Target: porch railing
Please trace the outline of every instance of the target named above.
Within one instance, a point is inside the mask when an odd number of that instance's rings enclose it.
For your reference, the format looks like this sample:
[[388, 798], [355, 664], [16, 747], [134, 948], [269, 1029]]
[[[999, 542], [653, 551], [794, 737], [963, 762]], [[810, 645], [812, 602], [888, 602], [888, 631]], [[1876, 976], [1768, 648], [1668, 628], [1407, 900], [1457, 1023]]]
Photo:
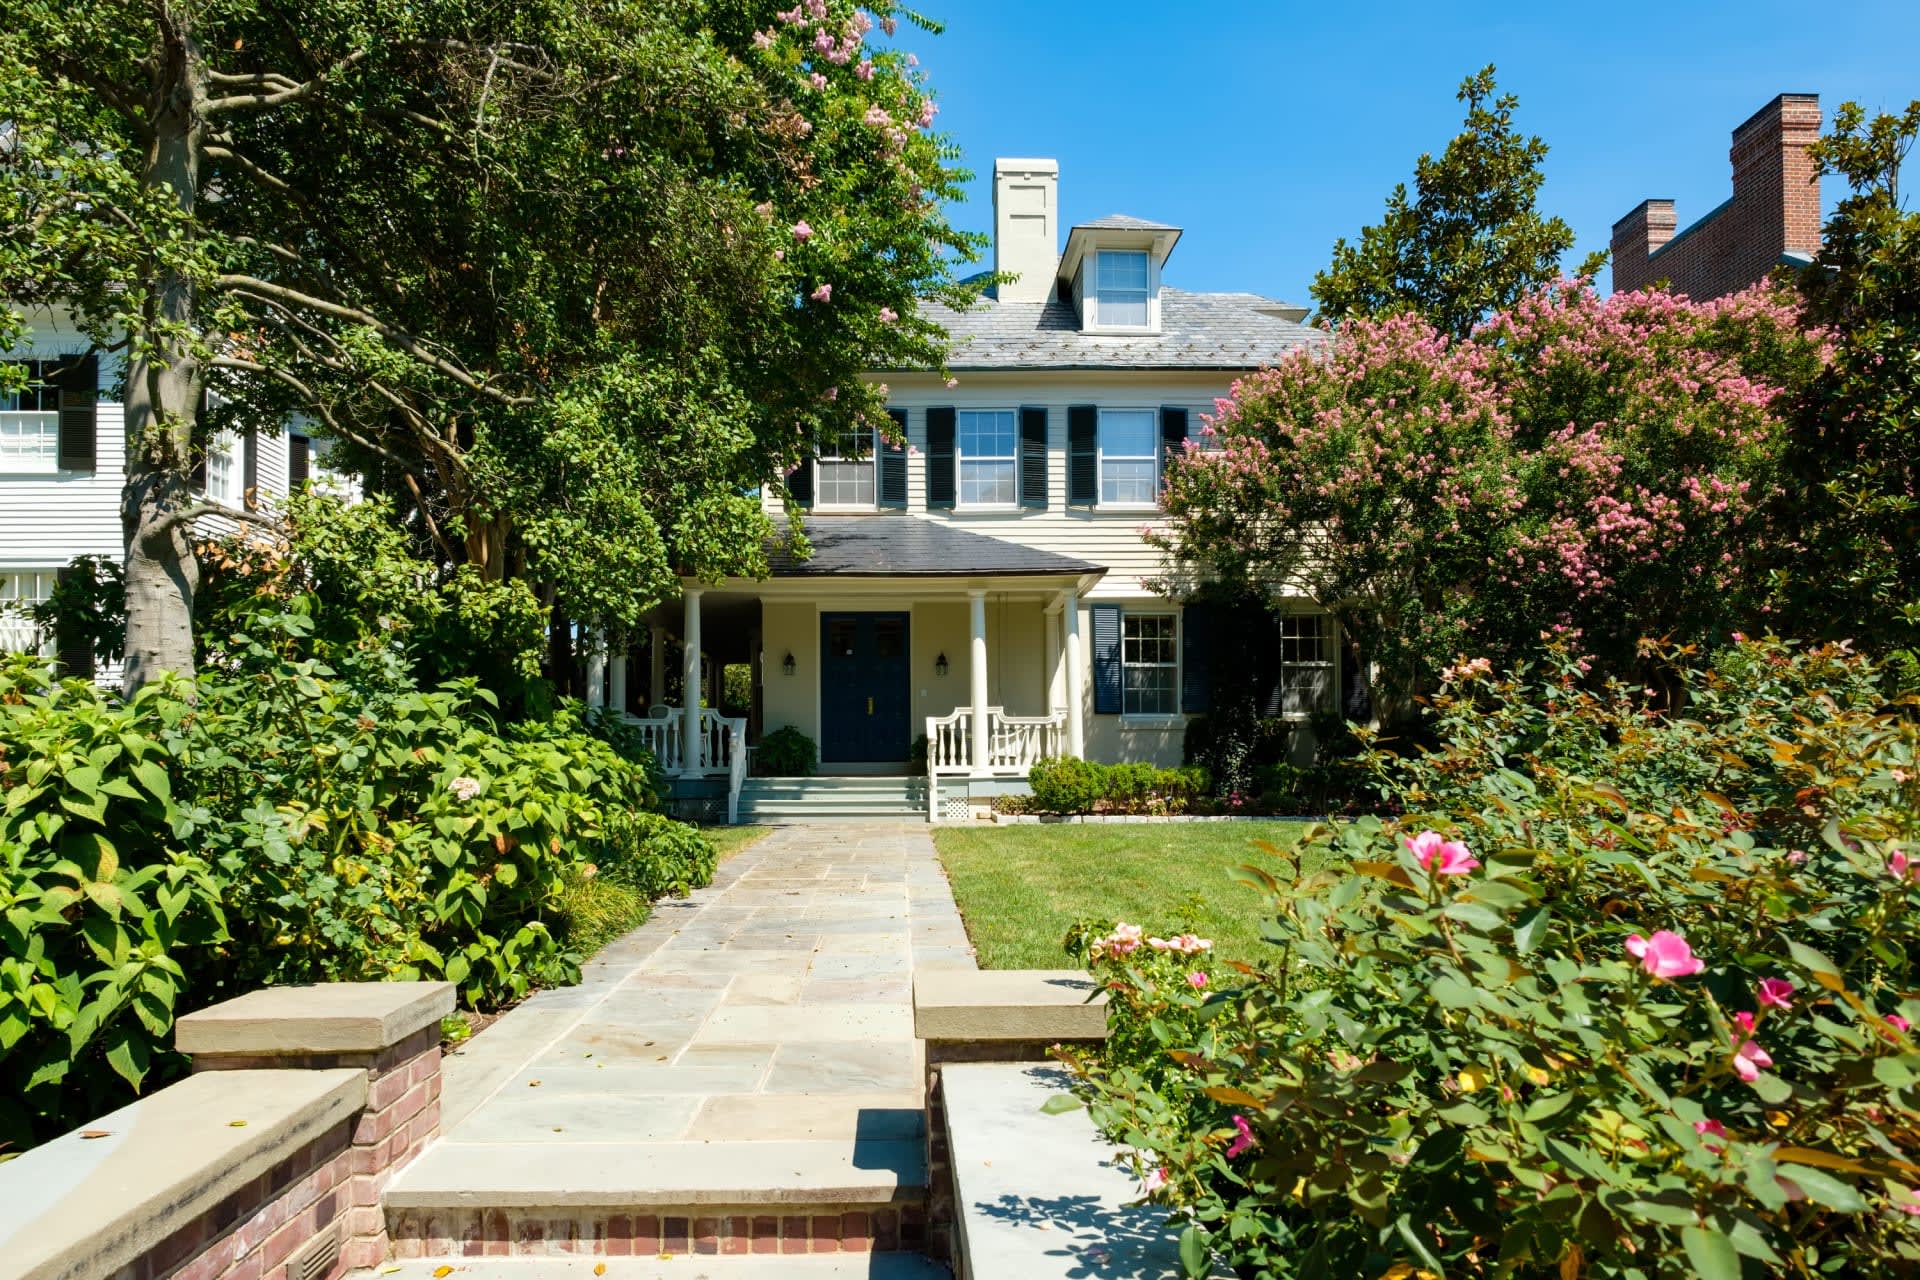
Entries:
[[973, 764], [974, 718], [972, 708], [960, 708], [945, 716], [927, 718], [929, 819], [938, 818], [938, 780], [942, 775], [995, 776], [1023, 776], [1040, 760], [1067, 754], [1066, 712], [1062, 710], [1041, 716], [1009, 716], [1002, 707], [988, 707], [986, 714], [986, 763], [983, 771]]
[[747, 773], [746, 718], [724, 716], [712, 708], [700, 708], [698, 735], [691, 752], [686, 749], [683, 708], [663, 707], [645, 717], [626, 716], [668, 776], [725, 776], [728, 780], [727, 814], [729, 823], [737, 821], [739, 795]]

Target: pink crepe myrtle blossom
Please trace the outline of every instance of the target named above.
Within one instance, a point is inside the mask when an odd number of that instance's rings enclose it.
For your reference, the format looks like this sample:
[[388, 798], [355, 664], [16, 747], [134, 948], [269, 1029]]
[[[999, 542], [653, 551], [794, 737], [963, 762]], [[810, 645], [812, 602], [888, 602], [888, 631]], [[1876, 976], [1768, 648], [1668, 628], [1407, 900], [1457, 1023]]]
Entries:
[[1437, 876], [1466, 875], [1481, 865], [1479, 861], [1471, 856], [1464, 842], [1446, 840], [1439, 832], [1427, 830], [1416, 835], [1402, 838], [1403, 845], [1412, 852], [1422, 867]]
[[863, 122], [870, 127], [885, 128], [891, 125], [892, 119], [884, 108], [876, 104], [869, 107], [863, 118]]
[[874, 63], [869, 59], [865, 59], [855, 66], [854, 71], [855, 76], [863, 81], [872, 81], [875, 71]]
[[922, 99], [918, 119], [919, 126], [923, 129], [930, 128], [938, 111], [938, 106], [931, 98]]
[[818, 72], [812, 72], [809, 77], [809, 82], [816, 91], [824, 91], [828, 85], [827, 77], [823, 74]]
[[1759, 983], [1755, 996], [1761, 1005], [1786, 1010], [1791, 1008], [1796, 989], [1790, 981], [1777, 978], [1766, 978]]
[[776, 38], [771, 31], [756, 31], [753, 36], [753, 42], [757, 48], [764, 50], [771, 48]]
[[833, 290], [832, 283], [821, 283], [810, 296], [813, 301], [827, 303], [831, 301]]
[[882, 306], [879, 311], [879, 318], [882, 323], [891, 324], [896, 322], [899, 319], [897, 311], [889, 306]]
[[809, 241], [815, 233], [808, 223], [804, 219], [793, 224], [790, 231], [794, 239], [803, 244]]
[[1805, 850], [1793, 849], [1788, 851], [1786, 859], [1790, 865], [1801, 865], [1809, 861], [1809, 855]]
[[1736, 1049], [1733, 1060], [1734, 1070], [1741, 1080], [1751, 1083], [1758, 1079], [1763, 1070], [1773, 1065], [1773, 1060], [1756, 1041], [1746, 1040]]
[[1196, 970], [1187, 973], [1187, 981], [1195, 990], [1204, 990], [1209, 982], [1209, 975], [1204, 971]]
[[943, 385], [948, 389], [955, 389], [959, 384], [957, 377], [948, 377]]
[[1237, 1135], [1227, 1149], [1225, 1154], [1228, 1159], [1234, 1159], [1258, 1144], [1251, 1130], [1250, 1124], [1243, 1115], [1236, 1114], [1231, 1117], [1231, 1121], [1236, 1131]]
[[890, 36], [895, 35], [897, 28], [897, 20], [889, 16], [881, 19], [879, 24], [884, 33]]
[[1635, 934], [1628, 937], [1624, 945], [1629, 955], [1639, 960], [1647, 973], [1655, 978], [1665, 980], [1697, 974], [1706, 969], [1704, 962], [1695, 957], [1686, 941], [1679, 935], [1667, 930], [1657, 930], [1648, 938]]

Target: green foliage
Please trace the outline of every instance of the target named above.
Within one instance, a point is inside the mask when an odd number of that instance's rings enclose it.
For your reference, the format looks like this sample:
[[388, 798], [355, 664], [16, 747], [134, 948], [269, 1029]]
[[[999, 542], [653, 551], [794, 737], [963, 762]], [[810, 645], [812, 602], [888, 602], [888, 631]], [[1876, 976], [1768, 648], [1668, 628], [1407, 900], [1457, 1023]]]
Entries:
[[1867, 115], [1857, 104], [1847, 103], [1835, 115], [1832, 132], [1814, 148], [1823, 174], [1842, 176], [1849, 189], [1826, 224], [1818, 266], [1799, 275], [1812, 321], [1828, 327], [1835, 355], [1797, 427], [1791, 459], [1806, 488], [1794, 494], [1794, 517], [1809, 528], [1803, 553], [1785, 564], [1782, 586], [1794, 612], [1796, 632], [1858, 639], [1878, 652], [1914, 648], [1920, 617], [1920, 410], [1920, 212], [1904, 207], [1897, 184], [1901, 168], [1920, 133], [1920, 100], [1900, 114]]
[[259, 607], [220, 645], [221, 661], [194, 683], [156, 682], [124, 702], [77, 680], [57, 686], [27, 658], [0, 669], [0, 1099], [0, 1140], [21, 1145], [114, 1106], [155, 1072], [165, 1077], [180, 1066], [168, 1049], [174, 1014], [256, 986], [310, 981], [442, 978], [456, 983], [466, 1004], [484, 1008], [578, 979], [578, 956], [566, 946], [568, 884], [596, 863], [642, 902], [707, 882], [714, 852], [699, 833], [646, 811], [660, 802], [652, 764], [610, 720], [592, 724], [570, 703], [546, 719], [499, 725], [488, 693], [467, 680], [423, 691], [388, 645], [340, 645], [319, 659], [308, 611]]
[[[1567, 651], [1504, 678], [1471, 674], [1436, 699], [1440, 745], [1416, 761], [1369, 756], [1409, 816], [1314, 829], [1245, 872], [1272, 900], [1271, 959], [1223, 991], [1218, 971], [1202, 991], [1179, 979], [1198, 959], [1104, 947], [1093, 963], [1112, 991], [1122, 1052], [1080, 1063], [1097, 1120], [1133, 1149], [1151, 1190], [1197, 1233], [1190, 1275], [1214, 1252], [1243, 1275], [1818, 1275], [1902, 1273], [1920, 1263], [1914, 1017], [1917, 876], [1909, 851], [1920, 828], [1920, 724], [1912, 698], [1890, 712], [1876, 669], [1838, 647], [1802, 651], [1771, 641], [1741, 644], [1686, 675], [1686, 714], [1670, 714], [1637, 687], [1588, 688]], [[1701, 961], [1653, 971], [1629, 944], [1664, 929]], [[1478, 863], [1449, 863], [1449, 839]]]
[[[1312, 288], [1323, 322], [1415, 311], [1453, 338], [1465, 337], [1479, 320], [1562, 278], [1561, 259], [1574, 243], [1573, 229], [1559, 217], [1543, 218], [1534, 208], [1548, 146], [1537, 136], [1520, 136], [1512, 122], [1518, 99], [1510, 93], [1496, 98], [1495, 69], [1490, 65], [1463, 82], [1457, 96], [1468, 108], [1462, 129], [1437, 160], [1425, 153], [1417, 161], [1413, 199], [1401, 183], [1391, 194], [1382, 223], [1364, 228], [1358, 244], [1336, 241], [1331, 266], [1316, 275]], [[1594, 254], [1574, 274], [1592, 280], [1604, 263], [1604, 254]]]
[[787, 725], [765, 735], [754, 753], [755, 770], [763, 776], [811, 777], [817, 767], [818, 749], [814, 741], [796, 727]]
[[1033, 808], [1049, 813], [1082, 814], [1100, 811], [1130, 814], [1183, 813], [1209, 794], [1209, 779], [1203, 767], [1189, 765], [1178, 769], [1166, 769], [1144, 763], [1105, 764], [1069, 757], [1043, 759], [1031, 767], [1029, 774]]

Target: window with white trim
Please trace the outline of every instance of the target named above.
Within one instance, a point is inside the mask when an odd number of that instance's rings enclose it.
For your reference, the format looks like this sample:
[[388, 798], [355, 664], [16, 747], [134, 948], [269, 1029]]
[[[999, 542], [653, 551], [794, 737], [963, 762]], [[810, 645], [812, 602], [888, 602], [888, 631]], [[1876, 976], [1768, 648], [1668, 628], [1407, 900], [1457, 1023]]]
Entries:
[[42, 362], [25, 362], [29, 384], [18, 391], [0, 391], [0, 473], [52, 473], [58, 470], [60, 393], [58, 388], [43, 381], [46, 369]]
[[243, 500], [244, 466], [243, 452], [245, 448], [244, 440], [237, 433], [223, 431], [215, 435], [208, 446], [205, 462], [205, 494], [208, 498], [234, 506], [240, 505]]
[[1100, 502], [1104, 504], [1152, 506], [1158, 499], [1159, 434], [1156, 413], [1149, 409], [1102, 409], [1099, 413], [1098, 435], [1100, 483]]
[[1179, 711], [1178, 617], [1173, 613], [1137, 613], [1130, 611], [1123, 614], [1121, 653], [1123, 688], [1122, 713], [1130, 715], [1173, 715]]
[[1285, 715], [1304, 716], [1335, 710], [1336, 678], [1331, 618], [1324, 613], [1283, 614], [1280, 621], [1282, 710]]
[[962, 410], [957, 413], [956, 442], [958, 473], [958, 500], [961, 505], [1013, 505], [1017, 500], [1016, 460], [1017, 440], [1016, 414], [1011, 410]]
[[815, 504], [821, 506], [875, 506], [877, 499], [874, 431], [870, 428], [852, 428], [839, 433], [823, 447], [815, 463]]
[[1097, 321], [1100, 326], [1146, 328], [1149, 323], [1149, 254], [1144, 251], [1101, 250], [1096, 256], [1096, 287], [1098, 299]]
[[38, 653], [44, 656], [53, 656], [53, 645], [50, 636], [43, 634], [29, 613], [29, 609], [50, 599], [57, 581], [57, 569], [0, 570], [0, 653]]

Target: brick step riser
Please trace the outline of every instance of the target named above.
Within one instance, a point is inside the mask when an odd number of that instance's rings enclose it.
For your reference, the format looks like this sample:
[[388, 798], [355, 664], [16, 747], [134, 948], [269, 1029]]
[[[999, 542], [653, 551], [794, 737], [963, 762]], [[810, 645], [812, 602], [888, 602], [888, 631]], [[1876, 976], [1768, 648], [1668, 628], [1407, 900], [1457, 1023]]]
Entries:
[[664, 1210], [655, 1206], [631, 1210], [492, 1209], [388, 1210], [387, 1217], [392, 1256], [397, 1259], [480, 1257], [592, 1256], [596, 1257], [721, 1256], [920, 1252], [926, 1245], [925, 1205], [919, 1201], [875, 1205], [789, 1206], [785, 1205], [703, 1206]]

